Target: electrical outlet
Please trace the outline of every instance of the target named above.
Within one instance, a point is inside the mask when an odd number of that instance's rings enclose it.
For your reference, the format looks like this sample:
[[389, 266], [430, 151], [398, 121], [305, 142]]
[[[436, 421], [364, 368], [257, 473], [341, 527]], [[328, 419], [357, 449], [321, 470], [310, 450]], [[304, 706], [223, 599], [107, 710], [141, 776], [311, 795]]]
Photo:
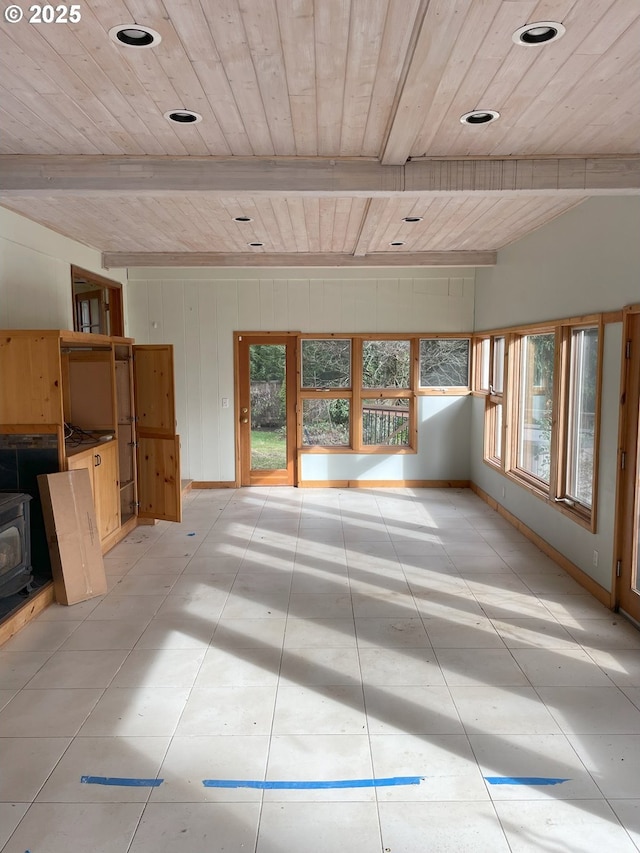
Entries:
[[596, 567], [598, 566], [599, 553], [597, 550], [593, 550], [593, 554], [592, 558], [593, 566]]
[[228, 409], [229, 407], [229, 398], [224, 397], [222, 398], [221, 399], [221, 404], [223, 409]]

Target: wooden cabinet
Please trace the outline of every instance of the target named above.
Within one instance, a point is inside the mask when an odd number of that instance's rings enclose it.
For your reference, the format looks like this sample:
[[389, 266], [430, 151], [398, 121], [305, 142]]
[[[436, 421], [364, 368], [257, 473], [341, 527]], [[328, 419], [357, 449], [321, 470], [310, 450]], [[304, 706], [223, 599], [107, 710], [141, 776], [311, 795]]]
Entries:
[[67, 469], [72, 470], [86, 468], [89, 472], [93, 495], [96, 514], [96, 518], [101, 541], [104, 541], [120, 527], [121, 520], [120, 511], [117, 442], [113, 439], [68, 456], [67, 463]]
[[60, 470], [83, 468], [89, 470], [103, 550], [108, 550], [137, 523], [138, 518], [181, 520], [181, 497], [179, 438], [176, 433], [173, 375], [173, 352], [171, 346], [138, 346], [130, 339], [57, 330], [35, 331], [14, 330], [0, 332], [0, 432], [57, 433]]

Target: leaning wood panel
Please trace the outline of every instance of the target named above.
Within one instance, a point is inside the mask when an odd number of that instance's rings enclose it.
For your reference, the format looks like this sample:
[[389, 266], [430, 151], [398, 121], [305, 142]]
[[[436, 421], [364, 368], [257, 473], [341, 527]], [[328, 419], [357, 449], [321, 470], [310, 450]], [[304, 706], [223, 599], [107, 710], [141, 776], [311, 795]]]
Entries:
[[181, 489], [179, 453], [179, 437], [165, 438], [146, 437], [138, 436], [138, 491], [139, 509], [138, 514], [140, 518], [153, 518], [174, 521], [181, 521]]
[[[62, 422], [62, 413], [60, 387], [60, 357], [57, 336], [49, 334], [1, 332], [0, 337], [0, 423], [58, 424]], [[24, 381], [29, 376], [29, 382]]]

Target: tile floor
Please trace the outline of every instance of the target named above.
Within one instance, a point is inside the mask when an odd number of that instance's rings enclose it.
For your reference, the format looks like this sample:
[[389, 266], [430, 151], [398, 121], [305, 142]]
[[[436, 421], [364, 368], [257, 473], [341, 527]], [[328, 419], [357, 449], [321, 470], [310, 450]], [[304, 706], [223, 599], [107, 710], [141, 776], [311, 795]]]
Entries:
[[[183, 524], [139, 528], [105, 558], [111, 589], [105, 597], [71, 607], [52, 606], [0, 650], [0, 848], [7, 853], [216, 853], [220, 851], [263, 853], [462, 853], [579, 853], [640, 850], [640, 633], [597, 603], [553, 563], [471, 493], [464, 490], [389, 490], [371, 491], [248, 489], [193, 492], [186, 496]], [[310, 785], [339, 781], [347, 787]]]

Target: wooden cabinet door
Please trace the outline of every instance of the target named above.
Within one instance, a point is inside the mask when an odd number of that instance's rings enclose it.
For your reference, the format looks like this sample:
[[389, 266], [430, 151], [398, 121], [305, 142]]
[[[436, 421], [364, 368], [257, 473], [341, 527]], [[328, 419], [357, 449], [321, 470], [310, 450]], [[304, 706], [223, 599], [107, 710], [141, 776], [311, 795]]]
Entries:
[[68, 470], [88, 469], [90, 481], [95, 504], [94, 464], [93, 451], [91, 450], [87, 450], [80, 453], [76, 454], [67, 458], [67, 466]]
[[176, 432], [173, 362], [173, 347], [169, 345], [134, 345], [133, 352], [134, 391], [137, 443], [138, 517], [181, 522], [181, 494], [179, 437]]
[[101, 541], [120, 527], [120, 509], [118, 471], [117, 443], [114, 441], [102, 444], [94, 448], [94, 500]]
[[54, 425], [63, 423], [61, 387], [61, 370], [59, 344], [57, 334], [47, 331], [39, 332], [6, 331], [0, 338], [0, 424]]

